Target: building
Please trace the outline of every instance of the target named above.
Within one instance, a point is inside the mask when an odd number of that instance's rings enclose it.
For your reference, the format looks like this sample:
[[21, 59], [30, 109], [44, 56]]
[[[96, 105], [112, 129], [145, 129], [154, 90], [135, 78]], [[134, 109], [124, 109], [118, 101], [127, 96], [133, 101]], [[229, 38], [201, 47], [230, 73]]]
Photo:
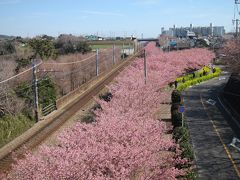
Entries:
[[220, 37], [224, 36], [225, 32], [224, 26], [216, 26], [214, 27], [213, 28], [213, 35], [216, 36], [222, 36]]
[[197, 35], [192, 31], [187, 31], [187, 37], [195, 37]]
[[95, 41], [99, 40], [100, 41], [105, 39], [102, 37], [101, 37], [94, 35], [89, 35], [84, 37], [86, 38], [86, 39], [90, 41]]
[[170, 36], [184, 38], [195, 36], [201, 36], [206, 37], [213, 36], [217, 37], [221, 36], [222, 37], [225, 33], [225, 31], [224, 26], [212, 26], [212, 22], [208, 28], [208, 26], [204, 27], [193, 27], [192, 23], [191, 25], [190, 23], [190, 27], [184, 27], [176, 28], [174, 24], [173, 28], [169, 28], [169, 30], [162, 31], [162, 35], [163, 34]]

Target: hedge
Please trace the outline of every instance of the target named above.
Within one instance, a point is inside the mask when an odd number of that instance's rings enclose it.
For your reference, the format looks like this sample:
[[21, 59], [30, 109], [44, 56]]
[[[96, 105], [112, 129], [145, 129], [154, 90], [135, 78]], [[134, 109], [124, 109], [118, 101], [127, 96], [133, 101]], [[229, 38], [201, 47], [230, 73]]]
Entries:
[[181, 93], [178, 91], [176, 90], [175, 89], [172, 93], [171, 97], [172, 103], [180, 103], [181, 101]]
[[200, 77], [190, 80], [189, 80], [184, 83], [180, 84], [177, 88], [178, 91], [182, 91], [189, 87], [197, 84], [208, 80], [219, 76], [221, 73], [221, 69], [219, 68], [215, 68], [215, 72], [210, 74], [208, 74], [205, 76]]
[[[176, 81], [179, 83], [181, 83], [185, 81], [185, 82], [193, 79], [196, 78], [204, 76], [204, 71], [206, 74], [206, 75], [210, 73], [210, 68], [208, 67], [204, 67], [199, 71], [197, 71], [187, 75], [177, 78]], [[193, 77], [193, 73], [194, 75], [196, 77]]]

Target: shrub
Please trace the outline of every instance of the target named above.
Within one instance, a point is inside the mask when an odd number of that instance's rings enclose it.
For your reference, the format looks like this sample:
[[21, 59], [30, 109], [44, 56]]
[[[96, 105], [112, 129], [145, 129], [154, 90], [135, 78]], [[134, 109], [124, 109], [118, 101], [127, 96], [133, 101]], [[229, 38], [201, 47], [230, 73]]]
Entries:
[[16, 73], [18, 73], [20, 69], [25, 67], [29, 65], [30, 63], [31, 65], [31, 59], [29, 58], [21, 58], [16, 60], [17, 64], [16, 70], [15, 68]]
[[178, 110], [178, 109], [181, 104], [182, 103], [176, 103], [172, 104], [171, 108], [171, 112], [176, 111], [174, 110]]
[[39, 55], [41, 59], [47, 59], [51, 57], [55, 58], [56, 56], [56, 50], [52, 41], [48, 39], [36, 38], [32, 39], [31, 39], [29, 43], [30, 47], [33, 49], [35, 56]]
[[173, 132], [173, 135], [174, 139], [178, 141], [180, 139], [183, 141], [185, 141], [189, 139], [188, 129], [185, 127], [176, 127]]
[[4, 145], [24, 132], [31, 127], [34, 123], [32, 120], [21, 114], [16, 116], [8, 115], [7, 115], [0, 119], [0, 147], [4, 146]]
[[99, 108], [101, 111], [102, 108], [100, 104], [99, 103], [95, 103], [91, 109], [94, 111], [98, 110]]
[[182, 101], [181, 98], [181, 93], [179, 91], [175, 90], [172, 92], [171, 99], [173, 104], [176, 103], [180, 103]]
[[182, 125], [182, 114], [177, 111], [179, 110], [174, 110], [176, 111], [173, 111], [171, 115], [172, 117], [171, 116], [172, 120], [172, 123], [174, 127], [178, 127]]
[[71, 42], [67, 42], [65, 43], [61, 46], [62, 47], [58, 49], [58, 53], [62, 55], [66, 54], [73, 53], [76, 51], [74, 46]]
[[192, 161], [194, 159], [194, 155], [193, 152], [192, 147], [189, 141], [190, 136], [187, 128], [185, 127], [176, 127], [173, 132], [173, 136], [176, 141], [179, 142], [180, 146], [182, 150], [182, 157], [185, 158], [186, 158]]
[[[43, 107], [45, 107], [53, 103], [55, 103], [56, 99], [56, 89], [52, 80], [48, 77], [46, 77], [38, 82], [39, 104]], [[31, 105], [33, 101], [33, 90], [26, 82], [21, 84], [15, 89], [15, 92], [17, 96], [25, 99], [26, 103], [26, 104]]]
[[192, 72], [191, 73], [181, 77], [179, 77], [175, 80], [180, 83], [184, 83], [190, 80], [192, 80], [199, 77], [205, 76], [205, 75], [209, 74], [210, 70], [210, 68], [205, 66], [206, 67], [203, 67], [200, 71]]
[[84, 54], [92, 50], [90, 46], [85, 42], [78, 42], [76, 46], [76, 51], [81, 53]]
[[180, 142], [180, 146], [182, 150], [182, 157], [186, 158], [192, 161], [194, 159], [194, 155], [191, 144], [190, 144], [188, 140], [186, 141], [184, 141]]
[[95, 122], [94, 114], [90, 113], [92, 114], [88, 114], [83, 117], [81, 121], [81, 122], [88, 123], [86, 124], [91, 123]]
[[100, 96], [98, 97], [102, 100], [107, 101], [105, 102], [110, 102], [112, 98], [113, 97], [111, 92], [107, 92], [103, 94], [98, 95]]
[[54, 45], [58, 52], [58, 54], [64, 55], [67, 54], [72, 53], [79, 52], [83, 54], [92, 50], [90, 46], [84, 40], [83, 42], [83, 38], [74, 36], [72, 35], [60, 35], [55, 42], [55, 44]]
[[45, 107], [51, 104], [56, 102], [56, 89], [54, 83], [50, 78], [51, 77], [47, 77], [45, 78], [40, 81], [39, 82], [39, 89], [38, 87], [39, 95], [39, 103], [44, 107]]
[[14, 44], [10, 41], [4, 41], [0, 42], [0, 55], [3, 55], [15, 53], [16, 51]]
[[186, 179], [191, 180], [197, 180], [198, 178], [198, 176], [196, 170], [191, 170], [193, 171], [188, 172], [186, 176]]
[[[198, 75], [201, 76], [192, 80], [187, 81], [184, 83], [180, 84], [177, 88], [178, 91], [182, 91], [190, 86], [192, 86], [202, 82], [206, 81], [215, 77], [218, 77], [220, 75], [221, 71], [221, 69], [219, 68], [215, 68], [215, 72], [210, 74], [208, 74], [204, 76], [202, 76], [202, 72]], [[208, 69], [206, 69], [206, 72], [208, 72], [211, 70], [208, 71]]]

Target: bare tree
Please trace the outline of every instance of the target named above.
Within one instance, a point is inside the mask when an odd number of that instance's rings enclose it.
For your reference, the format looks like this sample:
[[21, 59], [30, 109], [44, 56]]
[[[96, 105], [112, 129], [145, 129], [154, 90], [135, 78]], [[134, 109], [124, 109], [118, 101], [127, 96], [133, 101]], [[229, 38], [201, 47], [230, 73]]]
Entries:
[[240, 71], [240, 39], [238, 38], [234, 38], [236, 39], [232, 39], [226, 42], [222, 51], [224, 58], [225, 61], [230, 68], [233, 73], [239, 73]]
[[13, 76], [15, 71], [16, 63], [13, 61], [7, 61], [1, 60], [3, 61], [0, 61], [0, 102], [0, 116], [2, 116], [6, 114], [9, 114], [14, 115], [20, 113], [24, 106], [24, 102], [16, 97], [13, 92], [11, 80], [6, 82], [2, 83], [2, 81], [8, 78]]

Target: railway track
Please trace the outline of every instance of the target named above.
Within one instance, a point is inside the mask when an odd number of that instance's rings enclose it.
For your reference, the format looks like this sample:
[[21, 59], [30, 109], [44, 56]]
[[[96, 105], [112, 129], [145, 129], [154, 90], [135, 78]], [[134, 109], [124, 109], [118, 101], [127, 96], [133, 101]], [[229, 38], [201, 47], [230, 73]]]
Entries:
[[30, 136], [25, 138], [21, 139], [21, 143], [13, 144], [11, 146], [11, 142], [2, 148], [0, 150], [0, 172], [8, 172], [11, 168], [11, 164], [15, 161], [12, 157], [14, 151], [14, 156], [19, 158], [23, 158], [24, 154], [27, 150], [31, 150], [37, 148], [46, 138], [50, 136], [55, 132], [69, 119], [81, 108], [89, 102], [92, 98], [92, 97], [96, 95], [120, 73], [125, 67], [129, 65], [132, 61], [139, 53], [131, 57], [127, 60], [123, 62], [116, 67], [111, 71], [103, 76], [100, 80], [88, 89], [81, 94], [80, 96], [70, 103], [57, 112], [55, 116], [54, 116], [47, 122], [39, 128], [35, 129], [33, 134], [29, 135]]

